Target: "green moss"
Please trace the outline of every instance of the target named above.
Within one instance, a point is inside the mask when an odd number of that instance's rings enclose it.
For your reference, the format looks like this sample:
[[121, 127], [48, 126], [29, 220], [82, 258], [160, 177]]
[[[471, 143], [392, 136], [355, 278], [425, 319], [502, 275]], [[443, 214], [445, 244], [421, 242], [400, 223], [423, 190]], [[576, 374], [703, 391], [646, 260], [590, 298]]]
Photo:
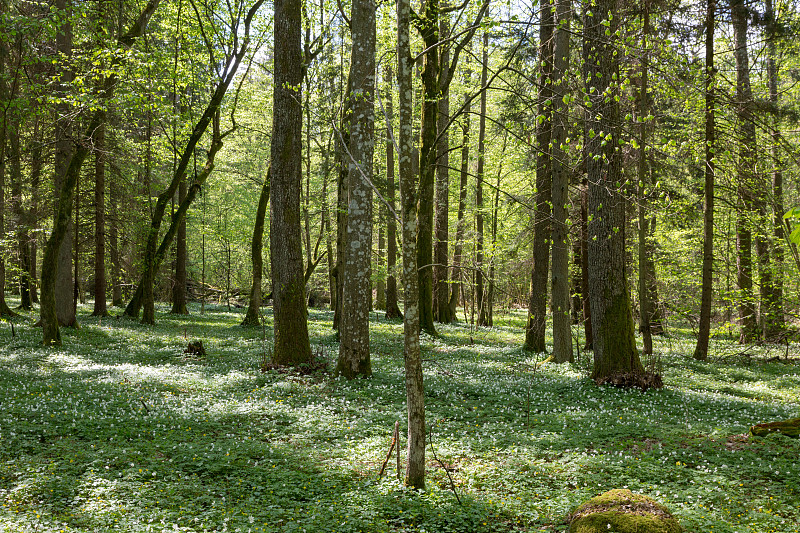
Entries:
[[755, 425], [750, 428], [750, 434], [754, 436], [764, 437], [772, 433], [780, 433], [787, 436], [795, 438], [800, 437], [800, 418], [795, 418], [790, 420], [759, 424]]
[[646, 496], [635, 494], [626, 489], [615, 489], [602, 494], [582, 504], [569, 516], [570, 526], [569, 533], [680, 533], [682, 529], [675, 518], [671, 515], [666, 507]]

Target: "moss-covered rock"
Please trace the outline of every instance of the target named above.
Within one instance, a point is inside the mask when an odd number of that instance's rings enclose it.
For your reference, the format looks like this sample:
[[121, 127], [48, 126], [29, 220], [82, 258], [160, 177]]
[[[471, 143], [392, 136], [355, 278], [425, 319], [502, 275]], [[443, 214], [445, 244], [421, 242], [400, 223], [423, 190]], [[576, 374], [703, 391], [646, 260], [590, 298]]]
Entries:
[[681, 533], [682, 529], [678, 522], [665, 507], [649, 497], [633, 493], [626, 489], [615, 489], [601, 494], [582, 504], [569, 515], [570, 533]]
[[795, 418], [784, 421], [756, 424], [750, 428], [750, 434], [754, 436], [763, 437], [771, 433], [780, 433], [787, 436], [795, 438], [800, 437], [800, 418]]

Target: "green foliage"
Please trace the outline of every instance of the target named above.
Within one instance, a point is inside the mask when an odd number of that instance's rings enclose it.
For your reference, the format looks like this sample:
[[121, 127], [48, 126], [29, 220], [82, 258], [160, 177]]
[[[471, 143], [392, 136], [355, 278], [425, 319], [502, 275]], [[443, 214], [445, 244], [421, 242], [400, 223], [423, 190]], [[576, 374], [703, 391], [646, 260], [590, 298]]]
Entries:
[[800, 245], [800, 207], [796, 207], [791, 209], [784, 215], [784, 219], [790, 220], [793, 219], [798, 219], [798, 223], [790, 234], [789, 239], [794, 243]]
[[[445, 470], [429, 454], [427, 491], [417, 493], [399, 486], [390, 459], [388, 474], [376, 481], [395, 420], [406, 423], [401, 322], [372, 319], [373, 379], [348, 381], [323, 375], [260, 370], [261, 355], [272, 343], [269, 313], [266, 331], [238, 327], [242, 314], [211, 305], [204, 316], [193, 306], [189, 317], [176, 317], [160, 307], [155, 328], [131, 320], [89, 317], [89, 305], [79, 307], [80, 330], [63, 329], [66, 347], [57, 352], [39, 347], [40, 331], [29, 325], [0, 325], [0, 531], [267, 531], [472, 532], [559, 530], [571, 509], [606, 490], [625, 487], [665, 504], [688, 531], [800, 531], [796, 502], [800, 493], [800, 441], [777, 435], [751, 441], [745, 434], [752, 423], [795, 417], [800, 401], [799, 367], [770, 361], [767, 349], [745, 358], [730, 341], [712, 339], [710, 363], [690, 360], [694, 338], [677, 330], [673, 337], [656, 337], [653, 343], [664, 364], [666, 389], [644, 393], [595, 386], [577, 366], [543, 364], [516, 346], [525, 313], [497, 316], [497, 328], [475, 331], [463, 325], [442, 326], [439, 338], [423, 337], [427, 417], [437, 457], [449, 471], [463, 504], [453, 496]], [[309, 310], [312, 345], [332, 365], [337, 349], [329, 311]], [[184, 354], [189, 340], [202, 339], [207, 355]], [[799, 346], [792, 344], [790, 361], [795, 361]]]

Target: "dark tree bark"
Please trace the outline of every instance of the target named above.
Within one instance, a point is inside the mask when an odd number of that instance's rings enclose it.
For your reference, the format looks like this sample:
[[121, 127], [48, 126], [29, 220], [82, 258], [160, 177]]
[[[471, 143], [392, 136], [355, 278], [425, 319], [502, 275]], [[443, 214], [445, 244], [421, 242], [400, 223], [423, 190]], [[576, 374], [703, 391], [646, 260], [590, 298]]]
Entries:
[[274, 5], [274, 53], [273, 132], [271, 151], [270, 232], [270, 253], [273, 294], [274, 338], [273, 362], [282, 365], [295, 365], [308, 362], [311, 357], [307, 320], [301, 237], [300, 202], [302, 155], [302, 105], [300, 89], [302, 80], [301, 27], [301, 0], [275, 0]]
[[[2, 122], [0, 125], [0, 235], [5, 235], [5, 185], [6, 163], [6, 152], [9, 129], [9, 105], [3, 105], [2, 114]], [[0, 101], [4, 104], [9, 101], [10, 95], [5, 78], [8, 54], [5, 43], [0, 43]], [[13, 316], [14, 314], [7, 304], [5, 297], [5, 283], [6, 279], [5, 270], [5, 259], [8, 255], [5, 250], [0, 250], [3, 254], [0, 254], [0, 316]]]
[[412, 64], [409, 30], [410, 6], [409, 0], [397, 0], [398, 31], [397, 46], [398, 68], [399, 110], [400, 119], [398, 148], [400, 189], [402, 210], [403, 268], [403, 280], [405, 291], [404, 338], [405, 381], [407, 397], [407, 418], [408, 428], [407, 463], [405, 477], [405, 485], [418, 489], [425, 489], [425, 415], [423, 379], [419, 338], [420, 325], [417, 258], [417, 202], [413, 166], [414, 153], [413, 144], [412, 85]]
[[647, 145], [647, 117], [649, 113], [648, 74], [647, 40], [650, 32], [650, 14], [648, 0], [643, 3], [642, 57], [640, 71], [640, 85], [637, 100], [637, 119], [639, 123], [638, 183], [638, 261], [639, 265], [638, 274], [639, 303], [640, 307], [640, 329], [643, 339], [643, 354], [652, 355], [652, 335], [650, 319], [652, 314], [648, 280], [648, 259], [649, 219], [646, 212], [647, 206], [646, 188], [649, 175]]
[[[466, 222], [465, 216], [468, 187], [469, 169], [470, 129], [471, 105], [471, 97], [465, 93], [465, 103], [462, 115], [462, 136], [461, 161], [459, 183], [459, 198], [452, 273], [451, 278], [453, 282], [449, 303], [452, 320], [456, 321], [456, 311], [463, 288], [463, 284], [461, 268], [463, 263], [463, 245]], [[465, 79], [464, 84], [468, 88], [472, 80], [472, 70], [467, 66], [464, 75]]]
[[619, 142], [619, 87], [616, 82], [619, 78], [619, 59], [616, 53], [618, 18], [617, 0], [597, 0], [584, 14], [584, 37], [587, 41], [587, 96], [592, 112], [588, 115], [586, 123], [587, 133], [585, 141], [589, 190], [588, 197], [589, 224], [588, 229], [589, 292], [594, 338], [594, 366], [592, 378], [600, 382], [619, 373], [644, 373], [636, 346], [625, 268], [625, 199], [622, 192], [621, 165], [622, 160]]
[[342, 316], [344, 266], [346, 251], [347, 205], [347, 183], [349, 164], [347, 153], [350, 138], [351, 116], [351, 105], [350, 80], [348, 75], [341, 120], [340, 133], [337, 140], [337, 211], [336, 220], [337, 224], [336, 263], [332, 275], [335, 280], [336, 290], [332, 297], [335, 301], [334, 312], [333, 329], [339, 332]]
[[552, 107], [548, 102], [552, 102], [552, 87], [551, 83], [553, 55], [553, 17], [552, 8], [553, 0], [543, 0], [541, 12], [539, 50], [540, 73], [539, 92], [537, 100], [537, 128], [536, 139], [537, 153], [536, 186], [534, 212], [534, 228], [533, 261], [529, 307], [529, 314], [524, 346], [526, 350], [542, 353], [546, 351], [545, 339], [547, 291], [547, 279], [549, 267], [551, 200], [551, 185], [550, 144], [552, 121]]
[[475, 302], [478, 317], [477, 326], [487, 326], [488, 322], [486, 313], [484, 297], [484, 275], [483, 270], [484, 256], [483, 252], [484, 244], [483, 184], [485, 175], [485, 147], [487, 88], [488, 74], [488, 33], [484, 33], [483, 42], [481, 84], [482, 90], [480, 104], [478, 151], [475, 204], [476, 214], [476, 239]]
[[[186, 296], [187, 275], [186, 266], [187, 261], [186, 228], [186, 222], [185, 218], [179, 223], [176, 236], [175, 261], [174, 284], [172, 288], [172, 308], [170, 312], [173, 314], [188, 315]], [[184, 202], [187, 194], [187, 184], [185, 179], [180, 182], [178, 190], [178, 199], [179, 203]]]
[[736, 222], [737, 244], [737, 283], [739, 290], [739, 317], [742, 328], [739, 341], [744, 344], [757, 340], [758, 336], [752, 274], [752, 231], [751, 227], [754, 211], [753, 197], [755, 189], [755, 178], [754, 174], [756, 137], [752, 108], [752, 100], [747, 43], [747, 10], [742, 0], [730, 0], [731, 17], [734, 33], [734, 52], [737, 76], [736, 95], [736, 110], [738, 126], [739, 150], [737, 169], [737, 215]]
[[[783, 243], [784, 237], [783, 226], [784, 228], [783, 215], [785, 211], [783, 203], [783, 165], [780, 155], [780, 133], [778, 129], [778, 121], [776, 117], [771, 134], [772, 184], [773, 234], [771, 239], [772, 251], [772, 267], [773, 277], [771, 290], [767, 297], [767, 309], [764, 333], [765, 340], [776, 342], [781, 337], [786, 327], [783, 305], [783, 280], [784, 270], [783, 266], [784, 254]], [[767, 48], [767, 71], [769, 95], [769, 100], [773, 110], [778, 111], [778, 67], [776, 63], [778, 56], [776, 44], [777, 36], [777, 23], [773, 0], [765, 0], [765, 9]]]
[[[450, 119], [449, 88], [449, 83], [441, 87], [438, 105], [438, 113], [437, 126], [438, 136], [437, 145], [435, 199], [435, 225], [434, 232], [436, 237], [434, 251], [434, 315], [437, 322], [442, 323], [450, 323], [453, 319], [449, 306], [448, 253], [449, 231], [449, 170], [450, 166], [449, 153], [449, 137], [448, 128]], [[440, 77], [444, 79], [450, 79], [450, 59], [449, 46], [446, 42], [440, 46]], [[440, 38], [444, 41], [450, 37], [449, 17], [444, 13], [440, 20]]]
[[251, 261], [253, 277], [248, 308], [245, 317], [242, 322], [242, 326], [255, 326], [260, 325], [260, 310], [262, 303], [262, 291], [263, 255], [263, 235], [266, 215], [270, 194], [271, 168], [268, 168], [260, 194], [251, 243]]
[[714, 57], [714, 40], [716, 5], [716, 0], [707, 0], [706, 9], [705, 74], [705, 156], [704, 179], [704, 220], [701, 301], [698, 338], [693, 357], [698, 360], [706, 360], [708, 356], [711, 310], [713, 294], [713, 267], [714, 253], [713, 248], [714, 224], [715, 152], [715, 104], [714, 81], [715, 76]]
[[348, 194], [347, 239], [345, 259], [342, 310], [342, 320], [340, 324], [340, 345], [336, 373], [349, 379], [371, 376], [371, 363], [369, 349], [369, 313], [371, 301], [371, 289], [370, 285], [372, 238], [372, 195], [374, 139], [375, 53], [376, 30], [375, 15], [376, 8], [373, 0], [354, 0], [351, 19], [352, 47], [350, 72], [352, 111], [351, 131], [348, 154], [349, 168], [347, 186]]
[[569, 92], [566, 75], [569, 68], [570, 40], [570, 20], [572, 16], [572, 7], [571, 0], [556, 0], [556, 28], [554, 34], [552, 81], [553, 100], [555, 104], [551, 149], [551, 186], [553, 216], [552, 225], [552, 267], [551, 271], [553, 327], [553, 361], [557, 363], [571, 362], [573, 358], [570, 310], [569, 257], [569, 229], [567, 225], [570, 177], [568, 171], [567, 152], [564, 148], [569, 122], [566, 99]]
[[107, 316], [105, 260], [105, 153], [106, 149], [105, 136], [105, 125], [101, 125], [95, 133], [95, 144], [94, 148], [95, 164], [94, 197], [95, 237], [94, 284], [94, 301], [93, 316]]
[[422, 330], [432, 335], [436, 334], [433, 309], [433, 234], [434, 190], [436, 169], [437, 143], [438, 105], [440, 90], [439, 80], [440, 72], [439, 51], [437, 45], [439, 41], [439, 0], [424, 0], [421, 15], [416, 21], [426, 49], [422, 74], [422, 81], [424, 97], [420, 130], [420, 152], [417, 239], [417, 261], [419, 270], [420, 326]]
[[387, 224], [387, 273], [386, 296], [386, 311], [385, 315], [387, 319], [402, 318], [402, 314], [399, 308], [396, 271], [397, 249], [397, 222], [395, 204], [396, 189], [395, 176], [395, 158], [394, 147], [397, 140], [394, 134], [394, 126], [393, 93], [390, 82], [393, 78], [392, 66], [387, 66], [385, 75], [388, 85], [385, 99], [386, 119], [390, 133], [387, 140], [386, 149], [387, 199], [389, 210]]
[[119, 214], [118, 204], [119, 200], [118, 186], [112, 181], [109, 185], [110, 210], [111, 219], [109, 225], [109, 257], [111, 264], [112, 306], [122, 308], [124, 305], [122, 294], [122, 268], [120, 260], [118, 232]]
[[[77, 325], [76, 316], [76, 309], [73, 303], [74, 284], [72, 266], [73, 230], [69, 215], [66, 219], [67, 228], [58, 252], [55, 292], [56, 315], [60, 326], [71, 327]], [[67, 179], [65, 175], [69, 166], [73, 151], [72, 138], [73, 121], [69, 104], [58, 104], [57, 109], [58, 118], [55, 125], [55, 163], [54, 190], [55, 201], [54, 205], [56, 218], [60, 208], [58, 204], [62, 189]], [[56, 36], [56, 49], [64, 58], [67, 63], [72, 56], [72, 27], [70, 22], [71, 4], [70, 0], [56, 0], [56, 7], [59, 13], [66, 17]], [[74, 75], [68, 66], [60, 65], [60, 83], [57, 89], [60, 93], [66, 93]], [[51, 275], [43, 270], [42, 277]]]

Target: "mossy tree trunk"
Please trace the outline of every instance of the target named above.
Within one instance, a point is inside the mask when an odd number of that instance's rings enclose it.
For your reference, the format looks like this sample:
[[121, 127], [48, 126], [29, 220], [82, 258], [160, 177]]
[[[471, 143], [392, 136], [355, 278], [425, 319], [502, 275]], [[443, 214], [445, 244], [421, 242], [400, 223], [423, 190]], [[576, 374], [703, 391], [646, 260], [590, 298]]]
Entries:
[[308, 334], [302, 250], [300, 200], [302, 161], [302, 103], [301, 86], [302, 80], [301, 27], [301, 0], [275, 0], [274, 5], [274, 71], [272, 142], [271, 149], [270, 232], [270, 255], [273, 293], [274, 339], [273, 363], [284, 365], [295, 365], [310, 362], [311, 352]]
[[242, 322], [242, 326], [256, 326], [260, 324], [260, 311], [262, 300], [263, 246], [263, 237], [266, 214], [270, 194], [271, 168], [268, 168], [260, 194], [251, 243], [251, 261], [253, 277], [248, 308], [245, 317]]
[[592, 110], [586, 123], [587, 133], [585, 141], [588, 179], [588, 213], [590, 221], [588, 227], [589, 294], [594, 338], [594, 366], [592, 378], [599, 381], [618, 373], [644, 373], [635, 342], [635, 336], [625, 269], [625, 202], [621, 172], [622, 155], [619, 142], [620, 118], [618, 98], [619, 60], [615, 53], [618, 16], [616, 0], [599, 0], [584, 15], [584, 37], [587, 41], [587, 94]]

